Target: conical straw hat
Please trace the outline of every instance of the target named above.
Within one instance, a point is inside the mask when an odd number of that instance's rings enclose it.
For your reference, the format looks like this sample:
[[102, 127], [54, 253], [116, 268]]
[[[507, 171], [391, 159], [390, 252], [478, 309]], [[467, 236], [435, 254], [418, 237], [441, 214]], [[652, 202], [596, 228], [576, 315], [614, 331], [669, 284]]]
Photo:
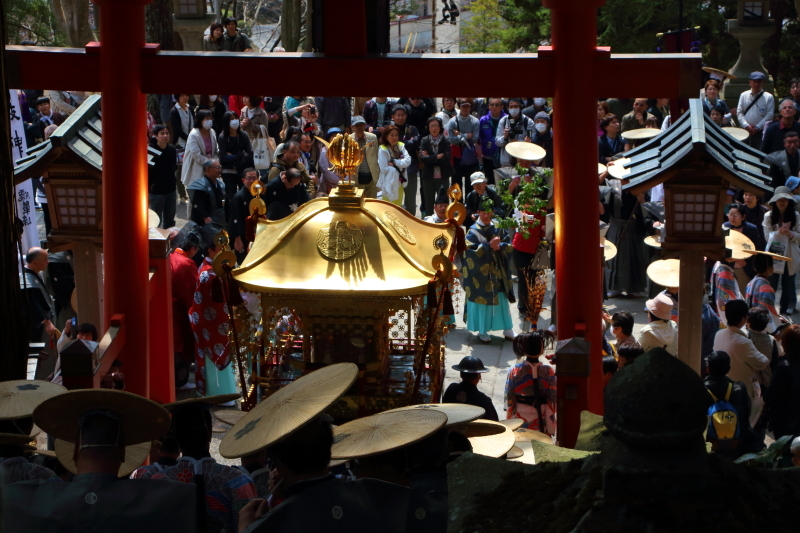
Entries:
[[452, 427], [453, 430], [464, 434], [467, 438], [489, 436], [503, 433], [507, 430], [507, 426], [498, 422], [480, 419], [465, 424]]
[[720, 128], [734, 138], [740, 141], [744, 141], [750, 137], [750, 134], [745, 129], [737, 127], [724, 127]]
[[[124, 477], [128, 476], [135, 470], [144, 463], [151, 450], [151, 442], [148, 441], [143, 443], [126, 446], [125, 451], [125, 461], [120, 467], [118, 473], [118, 477]], [[60, 439], [55, 439], [55, 454], [62, 466], [73, 474], [77, 474], [77, 466], [73, 459], [74, 444]]]
[[405, 410], [401, 411], [386, 412], [354, 420], [338, 427], [334, 431], [334, 442], [331, 453], [332, 459], [343, 459], [367, 457], [410, 445], [427, 437], [445, 425], [448, 419], [444, 412], [433, 410]]
[[778, 260], [789, 261], [793, 260], [789, 257], [783, 256], [770, 252], [766, 251], [757, 251], [759, 250], [753, 251], [743, 250], [746, 254], [753, 255], [757, 254], [766, 255]]
[[9, 420], [30, 417], [37, 406], [48, 399], [67, 392], [66, 388], [60, 385], [45, 381], [37, 380], [14, 380], [10, 381], [0, 382], [0, 420]]
[[725, 238], [726, 247], [731, 250], [731, 259], [740, 260], [745, 260], [752, 256], [752, 252], [756, 251], [756, 247], [752, 241], [746, 236], [744, 234], [737, 231], [731, 230], [729, 234]]
[[[535, 464], [535, 459], [531, 443], [531, 441], [518, 441], [506, 457], [509, 461], [526, 464]], [[517, 450], [523, 454], [517, 457], [511, 456], [518, 454]]]
[[546, 155], [545, 149], [535, 144], [527, 142], [518, 141], [505, 144], [506, 152], [513, 157], [529, 161], [538, 161], [544, 158]]
[[659, 129], [653, 128], [636, 128], [638, 129], [631, 130], [621, 133], [622, 137], [629, 140], [633, 140], [650, 139], [662, 133]]
[[656, 260], [648, 266], [647, 273], [648, 277], [657, 284], [667, 287], [679, 287], [680, 260], [675, 259]]
[[645, 244], [649, 245], [648, 246], [660, 248], [662, 246], [658, 235], [650, 235], [644, 239]]
[[438, 404], [418, 404], [385, 411], [387, 413], [411, 410], [433, 410], [443, 412], [447, 417], [447, 421], [445, 427], [449, 427], [466, 423], [477, 419], [485, 414], [485, 410], [480, 407], [468, 404], [454, 403], [442, 403]]
[[236, 458], [256, 453], [297, 430], [325, 410], [352, 386], [358, 374], [358, 366], [352, 363], [341, 363], [324, 367], [301, 377], [278, 391], [264, 400], [240, 419], [229, 431], [220, 444], [219, 451], [224, 458]]
[[498, 422], [513, 431], [521, 427], [521, 426], [525, 421], [520, 418], [512, 418], [510, 419], [502, 420]]
[[164, 407], [144, 397], [127, 392], [107, 389], [86, 389], [66, 392], [43, 402], [33, 412], [34, 422], [50, 435], [72, 443], [78, 438], [79, 422], [83, 415], [89, 411], [100, 410], [110, 411], [119, 417], [124, 436], [126, 446], [143, 442], [160, 439], [169, 431], [171, 424], [170, 414]]
[[227, 409], [225, 410], [218, 410], [213, 412], [214, 417], [225, 424], [234, 425], [243, 417], [248, 413], [237, 410]]
[[613, 178], [618, 179], [626, 179], [631, 172], [630, 168], [625, 168], [624, 166], [632, 161], [628, 158], [621, 158], [613, 161], [614, 164], [607, 167], [608, 172]]
[[497, 458], [501, 457], [510, 451], [515, 442], [514, 433], [506, 427], [504, 432], [496, 435], [468, 438], [473, 448], [473, 453], [480, 455]]
[[163, 404], [163, 407], [170, 411], [176, 408], [191, 404], [202, 403], [210, 405], [218, 405], [239, 399], [242, 396], [238, 393], [233, 393], [231, 394], [209, 396], [202, 396], [194, 397], [170, 403]]
[[511, 449], [506, 455], [506, 459], [517, 459], [523, 456], [524, 454], [523, 450], [515, 444]]
[[602, 174], [607, 171], [607, 166], [600, 163], [598, 163], [598, 175]]
[[608, 261], [614, 258], [617, 254], [617, 247], [610, 241], [604, 238], [603, 245], [603, 251], [604, 261]]
[[544, 443], [549, 444], [553, 444], [553, 440], [551, 436], [541, 432], [524, 428], [519, 428], [512, 433], [514, 433], [515, 441], [519, 442], [535, 440]]

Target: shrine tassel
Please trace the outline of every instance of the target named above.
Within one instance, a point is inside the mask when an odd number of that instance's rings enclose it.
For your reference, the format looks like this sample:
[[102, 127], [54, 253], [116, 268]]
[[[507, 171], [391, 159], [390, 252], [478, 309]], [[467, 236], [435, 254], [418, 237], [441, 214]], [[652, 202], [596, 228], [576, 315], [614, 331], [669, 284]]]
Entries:
[[455, 313], [453, 305], [451, 292], [448, 284], [444, 284], [444, 295], [441, 314], [445, 316], [454, 315]]
[[429, 309], [437, 307], [436, 283], [435, 281], [429, 281], [427, 288], [427, 297], [426, 304]]
[[222, 281], [219, 276], [214, 276], [211, 283], [212, 283], [211, 292], [213, 301], [217, 303], [224, 303], [224, 295], [223, 290]]
[[240, 292], [238, 282], [232, 275], [232, 267], [226, 264], [223, 267], [227, 274], [229, 301], [229, 306], [238, 306], [245, 303]]
[[256, 211], [246, 218], [245, 236], [248, 242], [252, 242], [255, 240], [258, 221], [260, 217]]

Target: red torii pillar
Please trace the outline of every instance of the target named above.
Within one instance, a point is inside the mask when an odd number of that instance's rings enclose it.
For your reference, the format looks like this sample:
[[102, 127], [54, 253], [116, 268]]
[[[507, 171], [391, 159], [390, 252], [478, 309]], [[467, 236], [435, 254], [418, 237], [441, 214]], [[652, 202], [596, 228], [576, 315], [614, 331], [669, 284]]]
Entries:
[[[126, 387], [129, 391], [149, 398], [149, 324], [148, 279], [149, 269], [147, 207], [147, 161], [143, 156], [146, 152], [145, 96], [141, 91], [141, 57], [145, 42], [144, 6], [153, 0], [94, 0], [101, 6], [100, 27], [101, 38], [100, 55], [100, 81], [103, 99], [102, 113], [103, 125], [103, 197], [104, 303], [107, 324], [112, 314], [124, 314], [128, 333], [120, 357], [125, 363]], [[172, 324], [163, 324], [168, 329]]]
[[[551, 9], [551, 30], [552, 52], [555, 62], [555, 81], [553, 105], [554, 163], [555, 179], [556, 285], [558, 338], [563, 339], [574, 337], [576, 324], [585, 323], [585, 339], [591, 342], [590, 377], [558, 376], [559, 444], [568, 447], [573, 447], [580, 427], [580, 411], [588, 410], [599, 415], [603, 413], [601, 330], [602, 310], [601, 253], [599, 247], [597, 173], [596, 151], [597, 147], [596, 122], [597, 95], [586, 87], [596, 86], [586, 78], [594, 76], [594, 60], [597, 54], [596, 12], [605, 0], [544, 0], [543, 6]], [[542, 50], [539, 55], [543, 57], [549, 52]]]

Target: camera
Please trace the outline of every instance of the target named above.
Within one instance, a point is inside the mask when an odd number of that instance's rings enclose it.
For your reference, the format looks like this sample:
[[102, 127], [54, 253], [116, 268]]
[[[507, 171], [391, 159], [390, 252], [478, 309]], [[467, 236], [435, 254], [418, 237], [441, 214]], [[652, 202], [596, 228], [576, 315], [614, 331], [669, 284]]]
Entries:
[[509, 128], [511, 136], [518, 136], [523, 134], [523, 126], [521, 121], [512, 119], [513, 120], [509, 120]]
[[311, 106], [309, 109], [309, 113], [311, 114], [315, 114], [317, 113], [317, 109], [316, 106]]

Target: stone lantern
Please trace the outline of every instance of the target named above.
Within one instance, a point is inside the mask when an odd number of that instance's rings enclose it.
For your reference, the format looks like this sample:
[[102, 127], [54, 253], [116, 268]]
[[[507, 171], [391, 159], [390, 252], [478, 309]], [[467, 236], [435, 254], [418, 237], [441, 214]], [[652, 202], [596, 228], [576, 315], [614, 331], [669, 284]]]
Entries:
[[206, 0], [173, 0], [174, 12], [175, 19], [189, 19], [204, 18], [206, 13]]
[[764, 72], [767, 76], [762, 88], [768, 92], [773, 92], [774, 86], [774, 81], [767, 72], [761, 61], [760, 53], [763, 42], [774, 33], [774, 20], [770, 19], [770, 1], [752, 1], [738, 0], [737, 19], [727, 21], [727, 31], [740, 42], [740, 55], [736, 63], [729, 72], [738, 78], [726, 83], [726, 100], [730, 107], [735, 107], [738, 103], [738, 97], [743, 92], [749, 90], [749, 84], [748, 80], [750, 72], [759, 71]]

